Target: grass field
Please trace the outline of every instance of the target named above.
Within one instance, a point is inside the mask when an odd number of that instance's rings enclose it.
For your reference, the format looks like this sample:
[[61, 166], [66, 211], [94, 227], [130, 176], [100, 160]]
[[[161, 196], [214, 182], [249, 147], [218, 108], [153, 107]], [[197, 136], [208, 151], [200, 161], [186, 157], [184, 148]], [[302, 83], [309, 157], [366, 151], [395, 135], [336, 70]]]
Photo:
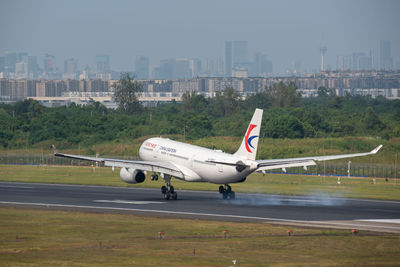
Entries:
[[[400, 235], [365, 232], [360, 231], [358, 235], [352, 235], [351, 231], [297, 228], [255, 223], [241, 223], [149, 217], [142, 217], [131, 215], [85, 213], [75, 212], [43, 210], [30, 210], [10, 208], [0, 208], [0, 266], [227, 266], [232, 265], [232, 260], [236, 260], [236, 266], [396, 266], [400, 261]], [[158, 239], [159, 231], [165, 232], [164, 238]], [[292, 230], [294, 235], [288, 236], [287, 229]], [[229, 231], [224, 238], [223, 230]]]
[[[353, 178], [341, 177], [341, 185], [337, 184], [337, 177], [311, 176], [272, 174], [251, 174], [244, 183], [236, 184], [232, 185], [236, 192], [247, 192], [277, 194], [296, 195], [318, 195], [322, 194], [337, 197], [366, 198], [392, 200], [400, 200], [400, 181], [391, 179], [387, 182], [383, 179], [377, 179], [374, 185], [371, 178]], [[61, 166], [31, 166], [9, 165], [0, 165], [0, 181], [31, 182], [76, 184], [117, 186], [146, 187], [159, 188], [163, 185], [163, 181], [153, 182], [148, 179], [143, 183], [134, 185], [127, 184], [120, 180], [119, 175], [119, 169], [112, 172], [110, 168], [75, 167]], [[176, 190], [184, 189], [189, 190], [209, 190], [217, 192], [218, 185], [205, 183], [190, 183], [181, 181], [174, 179], [173, 184]]]
[[[293, 139], [282, 139], [260, 138], [257, 154], [257, 158], [262, 159], [312, 156], [318, 155], [322, 155], [364, 152], [370, 151], [378, 145], [383, 143], [383, 148], [376, 156], [353, 158], [352, 161], [356, 163], [383, 164], [392, 165], [399, 164], [400, 138], [395, 138], [388, 140], [375, 137], [339, 137], [337, 138], [315, 138]], [[122, 156], [137, 157], [139, 148], [143, 141], [151, 136], [145, 136], [135, 139], [117, 140], [98, 144], [87, 147], [81, 147], [61, 142], [49, 141], [44, 141], [33, 146], [16, 149], [8, 149], [0, 148], [0, 155], [13, 154], [40, 154], [49, 155], [52, 153], [51, 146], [54, 142], [62, 152], [75, 154], [79, 153], [83, 155], [95, 155]], [[220, 136], [216, 137], [208, 137], [195, 140], [187, 140], [185, 141], [193, 144], [209, 148], [217, 148], [229, 153], [234, 153], [238, 148], [243, 137]], [[184, 141], [182, 135], [174, 135], [172, 136], [163, 136], [179, 141]]]

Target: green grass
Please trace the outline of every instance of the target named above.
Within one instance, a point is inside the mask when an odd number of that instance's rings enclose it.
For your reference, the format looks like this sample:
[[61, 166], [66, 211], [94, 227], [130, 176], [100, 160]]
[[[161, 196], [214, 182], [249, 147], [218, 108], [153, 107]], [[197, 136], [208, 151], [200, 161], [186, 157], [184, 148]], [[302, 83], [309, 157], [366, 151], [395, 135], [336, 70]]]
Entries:
[[[362, 232], [354, 237], [349, 230], [331, 230], [311, 229], [252, 223], [242, 223], [135, 216], [136, 215], [104, 214], [43, 210], [28, 210], [12, 208], [0, 208], [0, 261], [2, 266], [227, 266], [232, 265], [232, 260], [237, 260], [237, 266], [382, 266], [397, 265], [400, 261], [400, 235]], [[158, 238], [159, 230], [165, 233], [163, 240]], [[287, 229], [293, 230], [294, 236], [287, 236]], [[223, 230], [229, 230], [227, 237], [223, 237]]]
[[[257, 155], [258, 159], [298, 157], [321, 155], [338, 154], [364, 152], [370, 151], [378, 145], [383, 143], [383, 148], [378, 154], [374, 156], [355, 158], [351, 160], [358, 163], [381, 164], [393, 165], [400, 162], [400, 138], [395, 138], [388, 140], [372, 137], [341, 137], [339, 138], [315, 138], [293, 139], [282, 139], [260, 138]], [[51, 146], [52, 143], [56, 144], [60, 151], [67, 153], [80, 153], [83, 155], [96, 155], [94, 154], [113, 156], [129, 156], [134, 157], [138, 156], [138, 150], [143, 141], [151, 136], [145, 136], [134, 139], [117, 140], [94, 145], [90, 147], [81, 147], [62, 144], [61, 142], [59, 147], [57, 142], [47, 141], [36, 144], [32, 147], [8, 150], [0, 148], [0, 155], [11, 154], [41, 154], [48, 155], [52, 153]], [[195, 140], [186, 140], [186, 142], [205, 147], [212, 148], [216, 148], [233, 154], [238, 148], [243, 137], [217, 136], [219, 137], [208, 137]], [[174, 135], [172, 136], [163, 136], [179, 141], [183, 141], [182, 135]], [[343, 161], [347, 163], [347, 159]]]
[[[236, 184], [232, 185], [236, 192], [247, 192], [277, 194], [296, 195], [306, 195], [325, 194], [338, 197], [365, 198], [389, 200], [400, 200], [400, 181], [391, 179], [387, 182], [383, 179], [376, 178], [376, 184], [372, 184], [372, 178], [353, 178], [341, 177], [341, 185], [337, 185], [337, 177], [311, 176], [272, 174], [251, 174], [244, 183]], [[9, 165], [0, 165], [0, 181], [29, 182], [55, 183], [95, 185], [133, 187], [146, 187], [159, 188], [164, 184], [161, 178], [157, 183], [148, 179], [143, 183], [134, 185], [127, 184], [120, 180], [118, 168], [113, 173], [110, 168], [102, 168], [80, 167], [56, 166], [31, 166]], [[185, 189], [188, 190], [209, 190], [217, 192], [218, 185], [206, 183], [193, 183], [185, 182], [174, 179], [173, 184], [177, 190]]]

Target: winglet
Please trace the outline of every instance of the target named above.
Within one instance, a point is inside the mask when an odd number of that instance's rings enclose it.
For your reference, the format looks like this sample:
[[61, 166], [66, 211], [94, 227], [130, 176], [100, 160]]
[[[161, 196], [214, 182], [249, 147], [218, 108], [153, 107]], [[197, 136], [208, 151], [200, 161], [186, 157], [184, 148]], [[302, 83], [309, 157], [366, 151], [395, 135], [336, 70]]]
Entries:
[[382, 144], [380, 145], [373, 150], [372, 149], [371, 153], [375, 154], [381, 149], [383, 145]]
[[56, 154], [57, 154], [57, 150], [54, 144], [52, 144], [53, 153]]

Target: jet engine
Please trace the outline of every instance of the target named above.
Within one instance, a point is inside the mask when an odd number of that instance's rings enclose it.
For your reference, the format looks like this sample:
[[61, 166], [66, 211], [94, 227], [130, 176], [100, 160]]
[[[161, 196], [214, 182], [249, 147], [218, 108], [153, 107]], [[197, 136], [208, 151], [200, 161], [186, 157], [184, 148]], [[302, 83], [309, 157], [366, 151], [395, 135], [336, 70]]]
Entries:
[[140, 183], [144, 182], [145, 178], [145, 175], [143, 171], [135, 169], [127, 168], [121, 168], [120, 173], [120, 177], [124, 182], [132, 184]]

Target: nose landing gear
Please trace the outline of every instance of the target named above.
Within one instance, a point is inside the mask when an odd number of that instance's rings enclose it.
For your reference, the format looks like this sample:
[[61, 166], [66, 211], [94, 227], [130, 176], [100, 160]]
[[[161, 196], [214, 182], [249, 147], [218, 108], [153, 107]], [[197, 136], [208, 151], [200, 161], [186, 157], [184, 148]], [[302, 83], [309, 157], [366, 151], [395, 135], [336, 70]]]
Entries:
[[225, 184], [223, 187], [222, 184], [219, 188], [219, 193], [222, 194], [222, 198], [225, 199], [229, 198], [230, 199], [235, 199], [235, 193], [236, 192], [232, 191], [231, 185], [230, 187], [228, 184]]

